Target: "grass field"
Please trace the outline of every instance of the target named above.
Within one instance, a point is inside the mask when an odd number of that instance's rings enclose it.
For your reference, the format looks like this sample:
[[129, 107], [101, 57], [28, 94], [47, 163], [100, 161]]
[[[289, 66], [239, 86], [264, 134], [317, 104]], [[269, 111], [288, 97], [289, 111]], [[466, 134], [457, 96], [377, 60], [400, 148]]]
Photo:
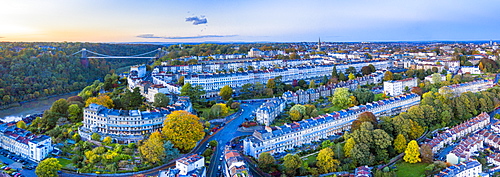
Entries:
[[396, 171], [397, 176], [412, 177], [419, 177], [425, 174], [425, 167], [429, 165], [426, 163], [418, 163], [412, 164], [404, 162], [401, 162], [396, 165], [397, 169], [397, 173]]
[[68, 165], [72, 164], [71, 160], [61, 158], [57, 158], [57, 159], [62, 166], [64, 169], [64, 167], [68, 167]]
[[381, 94], [375, 94], [374, 101], [382, 100], [383, 98], [382, 99], [383, 93], [379, 93]]

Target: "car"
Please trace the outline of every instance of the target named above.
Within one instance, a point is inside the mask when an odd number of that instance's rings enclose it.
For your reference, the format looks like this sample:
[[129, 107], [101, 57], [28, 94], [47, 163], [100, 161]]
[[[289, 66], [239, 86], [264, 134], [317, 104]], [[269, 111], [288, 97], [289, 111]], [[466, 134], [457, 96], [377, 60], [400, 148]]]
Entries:
[[3, 170], [10, 170], [12, 168], [9, 167], [7, 167]]
[[221, 170], [221, 165], [218, 165], [217, 169], [218, 167], [218, 170]]

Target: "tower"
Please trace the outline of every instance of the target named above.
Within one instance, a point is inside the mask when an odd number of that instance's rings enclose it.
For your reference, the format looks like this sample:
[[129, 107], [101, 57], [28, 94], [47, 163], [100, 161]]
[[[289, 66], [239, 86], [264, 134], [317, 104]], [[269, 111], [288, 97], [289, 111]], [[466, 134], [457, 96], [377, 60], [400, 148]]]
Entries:
[[321, 42], [320, 38], [319, 38], [317, 46], [317, 51], [321, 51]]

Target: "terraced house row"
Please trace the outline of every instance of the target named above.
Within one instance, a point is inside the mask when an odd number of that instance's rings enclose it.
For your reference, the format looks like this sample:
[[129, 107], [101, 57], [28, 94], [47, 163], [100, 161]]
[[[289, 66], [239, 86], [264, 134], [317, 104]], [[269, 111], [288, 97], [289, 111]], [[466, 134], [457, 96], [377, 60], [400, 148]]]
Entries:
[[254, 84], [258, 82], [265, 84], [270, 79], [280, 76], [282, 76], [282, 81], [285, 82], [290, 83], [295, 80], [305, 80], [322, 77], [323, 76], [330, 76], [332, 72], [333, 67], [336, 66], [338, 71], [342, 72], [349, 67], [355, 67], [357, 71], [360, 71], [363, 66], [374, 65], [378, 69], [386, 69], [391, 66], [390, 61], [383, 60], [385, 61], [362, 62], [356, 63], [352, 63], [348, 65], [325, 65], [327, 64], [319, 65], [300, 66], [294, 67], [280, 68], [264, 70], [255, 70], [242, 72], [224, 73], [193, 74], [186, 74], [184, 83], [189, 83], [195, 86], [199, 85], [203, 87], [206, 92], [205, 97], [216, 97], [220, 89], [226, 85], [228, 85], [235, 89], [240, 88], [246, 84]]
[[251, 137], [246, 138], [244, 141], [244, 153], [257, 158], [261, 153], [266, 152], [273, 154], [283, 152], [288, 149], [293, 149], [294, 147], [322, 139], [326, 138], [335, 134], [349, 129], [352, 122], [362, 113], [368, 111], [373, 113], [377, 116], [393, 115], [405, 111], [410, 107], [420, 103], [420, 97], [416, 94], [405, 94], [387, 99], [374, 102], [327, 114], [293, 123], [286, 124], [282, 126], [276, 126], [272, 127], [266, 126], [265, 130], [256, 130]]
[[49, 155], [53, 151], [52, 140], [50, 136], [42, 135], [36, 135], [26, 130], [18, 128], [14, 123], [4, 123], [0, 125], [0, 147], [7, 150], [20, 156], [34, 161], [39, 162]]
[[462, 93], [467, 92], [478, 92], [483, 91], [494, 86], [493, 81], [494, 80], [489, 80], [483, 79], [485, 80], [480, 80], [463, 83], [446, 86], [442, 88], [439, 90], [440, 94], [448, 93], [451, 92], [454, 96], [458, 96]]
[[433, 153], [436, 153], [441, 149], [453, 141], [461, 138], [471, 133], [476, 132], [482, 129], [490, 123], [490, 116], [486, 113], [484, 112], [479, 115], [465, 122], [445, 131], [441, 133], [436, 136], [430, 141], [428, 143], [431, 147]]

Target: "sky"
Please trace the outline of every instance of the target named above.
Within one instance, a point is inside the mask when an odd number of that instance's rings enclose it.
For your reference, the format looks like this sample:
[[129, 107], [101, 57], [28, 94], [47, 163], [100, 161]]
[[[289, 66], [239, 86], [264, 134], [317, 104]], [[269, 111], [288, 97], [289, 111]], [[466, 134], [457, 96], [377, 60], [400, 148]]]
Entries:
[[96, 42], [266, 42], [314, 42], [319, 38], [323, 41], [334, 42], [413, 41], [431, 41], [435, 40], [456, 41], [479, 40], [500, 40], [500, 1], [494, 0], [407, 0], [263, 0], [94, 0], [0, 0], [0, 41]]

